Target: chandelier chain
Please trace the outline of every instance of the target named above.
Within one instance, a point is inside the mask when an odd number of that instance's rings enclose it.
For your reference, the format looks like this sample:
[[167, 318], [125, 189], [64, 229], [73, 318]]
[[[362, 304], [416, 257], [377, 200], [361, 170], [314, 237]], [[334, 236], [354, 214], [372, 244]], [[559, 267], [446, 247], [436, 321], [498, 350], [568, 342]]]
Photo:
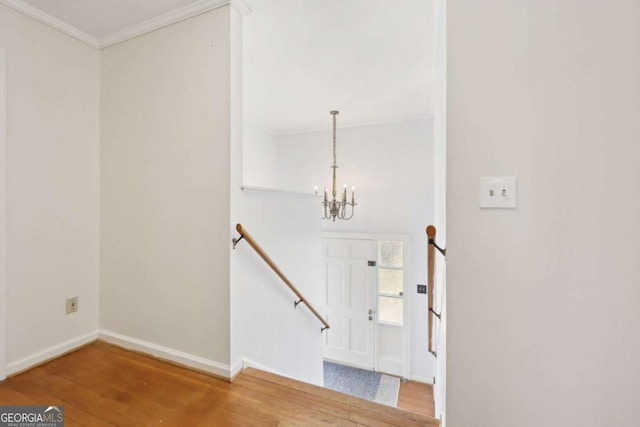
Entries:
[[336, 155], [336, 114], [333, 114], [333, 165], [336, 166], [337, 166]]

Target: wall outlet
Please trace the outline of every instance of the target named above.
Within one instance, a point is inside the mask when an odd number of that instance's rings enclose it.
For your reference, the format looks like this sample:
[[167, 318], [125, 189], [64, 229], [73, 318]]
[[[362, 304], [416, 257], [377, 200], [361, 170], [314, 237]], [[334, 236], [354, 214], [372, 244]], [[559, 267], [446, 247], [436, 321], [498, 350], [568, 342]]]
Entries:
[[69, 314], [73, 313], [78, 311], [78, 297], [71, 297], [73, 298], [68, 298], [66, 301], [66, 313]]
[[426, 285], [422, 285], [418, 284], [417, 287], [417, 293], [422, 294], [426, 294], [427, 292], [427, 287]]

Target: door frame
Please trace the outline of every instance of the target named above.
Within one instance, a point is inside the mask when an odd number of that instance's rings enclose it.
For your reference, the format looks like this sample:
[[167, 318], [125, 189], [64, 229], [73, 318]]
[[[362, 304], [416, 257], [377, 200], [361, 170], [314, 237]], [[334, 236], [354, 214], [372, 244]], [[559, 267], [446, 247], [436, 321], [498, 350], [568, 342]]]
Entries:
[[[411, 306], [412, 302], [411, 283], [412, 275], [411, 240], [411, 236], [407, 234], [377, 233], [328, 232], [322, 232], [321, 237], [323, 239], [362, 240], [370, 240], [374, 241], [377, 247], [378, 242], [384, 240], [403, 241], [403, 268], [404, 272], [403, 289], [403, 322], [402, 329], [403, 351], [403, 378], [411, 379]], [[374, 329], [374, 369], [379, 372], [378, 343], [378, 322], [376, 317], [376, 323]], [[374, 285], [375, 287], [375, 303], [376, 315], [378, 312], [377, 302], [378, 290], [377, 275], [375, 275]]]
[[0, 172], [0, 205], [0, 382], [6, 378], [6, 367], [7, 363], [6, 359], [7, 347], [7, 311], [8, 307], [7, 300], [7, 227], [7, 177], [8, 173], [7, 168], [8, 164], [7, 159], [7, 77], [6, 51], [3, 47], [0, 47]]

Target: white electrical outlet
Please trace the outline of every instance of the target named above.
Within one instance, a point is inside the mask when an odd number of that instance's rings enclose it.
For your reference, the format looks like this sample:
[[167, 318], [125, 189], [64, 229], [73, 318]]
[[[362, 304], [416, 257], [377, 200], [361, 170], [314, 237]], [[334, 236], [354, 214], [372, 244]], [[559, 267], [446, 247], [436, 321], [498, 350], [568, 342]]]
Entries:
[[73, 313], [78, 311], [78, 297], [71, 297], [73, 298], [68, 298], [66, 301], [66, 313], [69, 314]]
[[479, 198], [480, 208], [517, 208], [517, 178], [514, 176], [508, 176], [506, 177], [481, 177], [479, 187]]

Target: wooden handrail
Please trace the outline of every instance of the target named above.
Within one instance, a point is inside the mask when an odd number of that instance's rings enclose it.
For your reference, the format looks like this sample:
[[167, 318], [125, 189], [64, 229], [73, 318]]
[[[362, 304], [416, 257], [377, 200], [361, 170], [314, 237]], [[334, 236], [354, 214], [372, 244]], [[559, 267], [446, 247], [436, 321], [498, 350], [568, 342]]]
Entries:
[[304, 303], [313, 314], [321, 321], [324, 326], [321, 331], [331, 328], [329, 324], [316, 310], [306, 299], [300, 292], [282, 272], [275, 263], [266, 253], [250, 234], [245, 230], [241, 224], [237, 224], [236, 227], [237, 232], [241, 235], [240, 239], [234, 239], [234, 249], [236, 243], [242, 239], [246, 240], [247, 242], [254, 250], [276, 274], [291, 290], [297, 296], [298, 300], [295, 304], [296, 308], [300, 302]]
[[[434, 273], [435, 257], [435, 248], [433, 244], [428, 244], [427, 265], [428, 263], [427, 276], [427, 288], [428, 310], [427, 317], [428, 315], [428, 350], [430, 353], [435, 355], [432, 348], [433, 313], [434, 315], [433, 306]], [[430, 225], [426, 228], [426, 232], [429, 241], [435, 241], [436, 229], [434, 226]]]

